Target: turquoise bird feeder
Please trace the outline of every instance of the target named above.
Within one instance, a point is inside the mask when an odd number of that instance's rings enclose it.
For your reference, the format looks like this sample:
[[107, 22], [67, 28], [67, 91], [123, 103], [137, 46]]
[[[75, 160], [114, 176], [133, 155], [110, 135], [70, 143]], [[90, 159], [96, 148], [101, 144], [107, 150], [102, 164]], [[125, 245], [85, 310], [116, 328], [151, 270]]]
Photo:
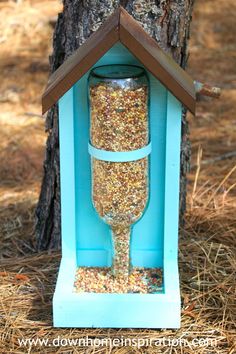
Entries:
[[52, 74], [42, 100], [44, 113], [58, 102], [59, 106], [59, 122], [62, 256], [53, 302], [53, 322], [55, 327], [163, 328], [178, 328], [180, 324], [180, 296], [178, 266], [178, 234], [180, 155], [182, 105], [195, 114], [196, 95], [194, 82], [182, 68], [176, 64], [123, 8], [119, 7], [111, 17], [76, 51]]

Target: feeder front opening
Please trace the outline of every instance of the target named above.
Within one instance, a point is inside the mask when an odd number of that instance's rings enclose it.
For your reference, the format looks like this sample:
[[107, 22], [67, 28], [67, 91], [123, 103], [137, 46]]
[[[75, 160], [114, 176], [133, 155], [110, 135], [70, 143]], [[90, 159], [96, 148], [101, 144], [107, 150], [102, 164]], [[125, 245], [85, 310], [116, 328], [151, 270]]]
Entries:
[[149, 84], [147, 76], [143, 68], [129, 65], [109, 65], [95, 68], [90, 72], [89, 81], [90, 123], [90, 138], [89, 151], [91, 155], [92, 181], [92, 202], [97, 212], [104, 222], [112, 228], [113, 248], [113, 254], [112, 272], [115, 277], [121, 277], [127, 282], [131, 264], [130, 259], [130, 240], [131, 226], [141, 218], [147, 204], [149, 192], [149, 160], [148, 156], [150, 152], [149, 131]]

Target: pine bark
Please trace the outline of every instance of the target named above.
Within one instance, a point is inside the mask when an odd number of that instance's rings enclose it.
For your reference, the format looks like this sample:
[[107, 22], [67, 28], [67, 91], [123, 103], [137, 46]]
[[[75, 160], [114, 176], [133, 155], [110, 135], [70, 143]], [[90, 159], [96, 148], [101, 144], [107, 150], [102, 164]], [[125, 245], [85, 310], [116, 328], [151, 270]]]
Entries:
[[[187, 49], [192, 10], [194, 0], [98, 0], [64, 0], [64, 5], [63, 12], [59, 14], [54, 33], [53, 42], [53, 53], [50, 59], [50, 68], [52, 73], [92, 34], [119, 5], [123, 6], [143, 27], [158, 43], [165, 51], [171, 55], [178, 64], [185, 68], [188, 56]], [[58, 109], [56, 105], [47, 113], [46, 124], [46, 129], [48, 136], [46, 147], [46, 155], [44, 165], [44, 173], [39, 201], [36, 210], [36, 241], [38, 250], [55, 249], [60, 248], [60, 197], [59, 154], [58, 119]], [[186, 112], [183, 110], [182, 121], [181, 171], [180, 192], [180, 222], [182, 223], [185, 209], [186, 199], [186, 174], [189, 169], [190, 159], [190, 146], [188, 136], [188, 125], [186, 119]]]

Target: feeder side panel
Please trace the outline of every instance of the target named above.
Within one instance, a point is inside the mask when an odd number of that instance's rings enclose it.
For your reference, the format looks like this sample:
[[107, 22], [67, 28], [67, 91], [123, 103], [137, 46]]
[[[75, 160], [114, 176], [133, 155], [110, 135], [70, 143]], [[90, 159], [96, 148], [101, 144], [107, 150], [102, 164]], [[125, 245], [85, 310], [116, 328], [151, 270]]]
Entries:
[[[182, 104], [168, 91], [167, 108], [166, 144], [165, 180], [165, 198], [164, 221], [164, 284], [165, 292], [179, 298], [179, 280], [177, 263], [178, 249], [178, 234], [179, 212], [179, 195], [180, 173], [180, 154], [181, 132], [181, 124]], [[176, 268], [177, 274], [172, 273]]]
[[73, 87], [59, 100], [59, 124], [60, 158], [60, 173], [61, 195], [61, 222], [62, 244], [62, 256], [75, 259], [76, 249], [76, 222], [75, 199], [75, 177], [74, 154], [75, 156], [74, 147], [74, 120], [73, 97]]

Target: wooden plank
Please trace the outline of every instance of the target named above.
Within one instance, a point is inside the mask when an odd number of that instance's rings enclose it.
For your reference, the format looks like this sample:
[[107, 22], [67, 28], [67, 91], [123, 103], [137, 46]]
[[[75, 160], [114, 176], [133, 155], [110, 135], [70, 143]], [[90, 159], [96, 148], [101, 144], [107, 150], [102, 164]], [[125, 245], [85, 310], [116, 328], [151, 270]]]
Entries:
[[55, 71], [50, 78], [45, 92], [42, 98], [42, 109], [44, 113], [88, 71], [119, 39], [141, 63], [184, 105], [194, 114], [195, 113], [196, 95], [193, 81], [189, 75], [168, 55], [162, 50], [154, 39], [150, 37], [138, 23], [120, 6], [98, 30]]
[[119, 40], [118, 28], [120, 11], [118, 9], [92, 36], [66, 60], [51, 76], [42, 98], [42, 112], [45, 113], [51, 106], [57, 102], [59, 98], [73, 86], [105, 53]]
[[166, 129], [166, 142], [165, 165], [165, 179], [164, 223], [164, 283], [166, 295], [175, 300], [176, 302], [176, 314], [180, 320], [180, 303], [181, 305], [180, 296], [179, 282], [178, 263], [178, 236], [179, 232], [178, 228], [179, 224], [179, 197], [180, 175], [180, 161], [181, 139], [181, 124], [182, 108], [180, 102], [168, 91], [167, 98]]
[[196, 97], [194, 83], [190, 76], [168, 55], [162, 50], [154, 39], [150, 37], [138, 23], [122, 8], [120, 16], [120, 20], [119, 35], [121, 43], [124, 44], [153, 75], [160, 80], [165, 87], [194, 114], [195, 110]]
[[60, 180], [61, 202], [61, 211], [62, 255], [64, 257], [72, 260], [76, 260], [76, 211], [75, 188], [75, 168], [74, 161], [75, 157], [74, 130], [74, 114], [73, 91], [72, 87], [59, 101], [59, 127], [60, 149]]

